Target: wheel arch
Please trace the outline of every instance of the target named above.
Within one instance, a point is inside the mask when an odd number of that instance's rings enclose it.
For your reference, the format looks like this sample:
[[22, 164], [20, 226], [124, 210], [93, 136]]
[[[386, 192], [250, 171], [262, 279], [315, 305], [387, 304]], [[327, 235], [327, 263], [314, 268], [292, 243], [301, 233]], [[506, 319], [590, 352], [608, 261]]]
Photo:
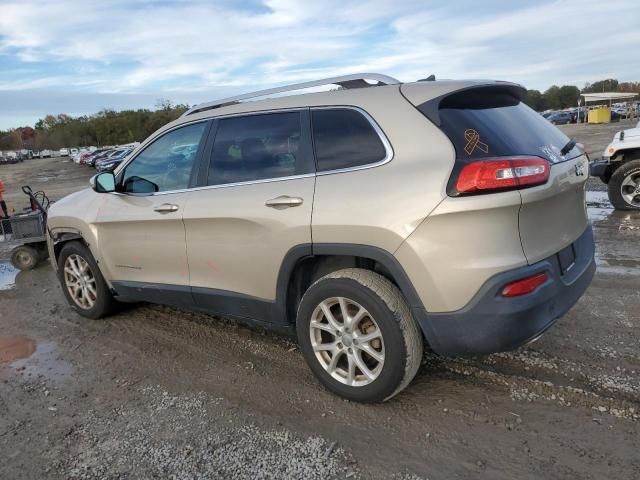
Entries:
[[54, 257], [53, 258], [57, 264], [60, 253], [65, 244], [71, 241], [79, 241], [83, 243], [89, 249], [89, 244], [79, 232], [71, 231], [61, 231], [53, 234], [52, 240]]
[[399, 288], [413, 312], [424, 310], [424, 306], [406, 273], [397, 259], [389, 252], [380, 248], [361, 244], [329, 243], [316, 243], [299, 245], [289, 250], [282, 263], [278, 277], [276, 290], [276, 301], [283, 316], [288, 324], [295, 324], [295, 318], [299, 302], [307, 288], [317, 279], [329, 273], [345, 268], [356, 267], [369, 269], [385, 276]]

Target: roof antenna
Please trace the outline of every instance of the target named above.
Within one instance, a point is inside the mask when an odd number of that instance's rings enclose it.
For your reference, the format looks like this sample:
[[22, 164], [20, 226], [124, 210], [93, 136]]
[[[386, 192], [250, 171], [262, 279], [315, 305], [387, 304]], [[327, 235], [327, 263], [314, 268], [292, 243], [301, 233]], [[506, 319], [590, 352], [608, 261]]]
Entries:
[[422, 79], [417, 80], [420, 82], [423, 81], [435, 81], [436, 79], [435, 75], [433, 74], [432, 74], [427, 77]]

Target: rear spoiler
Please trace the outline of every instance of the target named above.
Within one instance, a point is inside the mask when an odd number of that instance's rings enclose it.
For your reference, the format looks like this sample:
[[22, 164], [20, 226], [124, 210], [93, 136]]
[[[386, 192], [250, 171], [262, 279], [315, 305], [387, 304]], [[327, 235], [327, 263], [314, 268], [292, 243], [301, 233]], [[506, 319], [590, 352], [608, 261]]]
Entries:
[[427, 92], [421, 95], [418, 91], [411, 92], [412, 86], [418, 84], [405, 84], [400, 88], [404, 96], [437, 126], [441, 125], [439, 112], [442, 102], [446, 99], [455, 103], [455, 97], [465, 95], [469, 100], [474, 97], [477, 99], [480, 96], [496, 95], [513, 97], [513, 101], [523, 101], [526, 96], [526, 88], [518, 84], [507, 82], [468, 83], [456, 82], [457, 84], [447, 91], [436, 96], [429, 97]]

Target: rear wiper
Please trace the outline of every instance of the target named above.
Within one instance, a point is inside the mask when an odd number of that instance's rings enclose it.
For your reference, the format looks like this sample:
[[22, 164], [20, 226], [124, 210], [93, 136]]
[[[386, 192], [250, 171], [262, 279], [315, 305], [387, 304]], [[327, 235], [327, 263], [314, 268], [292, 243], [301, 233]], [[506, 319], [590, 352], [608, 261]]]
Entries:
[[573, 139], [572, 139], [561, 149], [560, 153], [563, 157], [564, 156], [573, 149], [576, 145], [576, 141]]

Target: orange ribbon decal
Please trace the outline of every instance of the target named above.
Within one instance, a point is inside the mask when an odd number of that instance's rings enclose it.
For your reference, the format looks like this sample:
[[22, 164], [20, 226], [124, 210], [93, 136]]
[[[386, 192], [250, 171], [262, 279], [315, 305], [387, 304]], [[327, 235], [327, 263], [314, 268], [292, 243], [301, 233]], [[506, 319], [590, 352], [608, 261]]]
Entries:
[[480, 137], [477, 131], [473, 129], [466, 129], [464, 133], [464, 137], [467, 143], [464, 148], [467, 155], [471, 155], [475, 149], [480, 150], [485, 153], [488, 153], [488, 145], [480, 141]]

